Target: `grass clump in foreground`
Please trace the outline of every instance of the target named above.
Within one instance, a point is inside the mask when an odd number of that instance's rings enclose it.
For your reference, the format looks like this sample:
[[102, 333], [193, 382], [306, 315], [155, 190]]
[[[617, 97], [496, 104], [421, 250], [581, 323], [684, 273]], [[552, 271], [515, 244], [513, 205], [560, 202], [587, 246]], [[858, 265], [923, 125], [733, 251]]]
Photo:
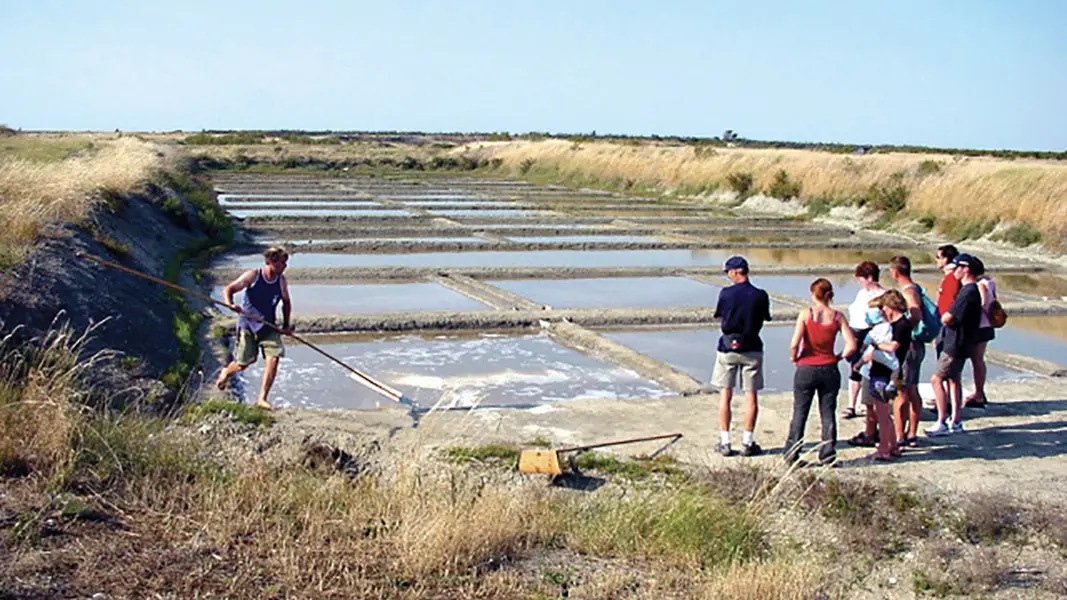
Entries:
[[187, 406], [182, 419], [187, 422], [194, 422], [199, 421], [209, 415], [220, 414], [227, 416], [240, 423], [257, 426], [269, 426], [275, 422], [275, 418], [268, 412], [260, 407], [252, 406], [238, 402], [211, 399]]

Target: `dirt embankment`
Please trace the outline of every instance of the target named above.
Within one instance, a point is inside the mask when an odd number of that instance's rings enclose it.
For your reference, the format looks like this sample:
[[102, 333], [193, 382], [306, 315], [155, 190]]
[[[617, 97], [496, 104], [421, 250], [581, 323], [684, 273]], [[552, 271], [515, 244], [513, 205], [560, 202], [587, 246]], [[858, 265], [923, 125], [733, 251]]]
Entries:
[[95, 376], [111, 390], [126, 390], [118, 400], [135, 400], [148, 395], [167, 396], [168, 392], [157, 380], [162, 373], [181, 359], [174, 324], [178, 310], [160, 285], [75, 257], [81, 251], [160, 278], [179, 253], [204, 237], [196, 206], [173, 189], [148, 184], [94, 207], [82, 226], [67, 224], [51, 229], [25, 262], [0, 275], [0, 333], [27, 337], [37, 335], [57, 324], [67, 323], [78, 332], [93, 327], [86, 351], [114, 350], [123, 354], [101, 364]]

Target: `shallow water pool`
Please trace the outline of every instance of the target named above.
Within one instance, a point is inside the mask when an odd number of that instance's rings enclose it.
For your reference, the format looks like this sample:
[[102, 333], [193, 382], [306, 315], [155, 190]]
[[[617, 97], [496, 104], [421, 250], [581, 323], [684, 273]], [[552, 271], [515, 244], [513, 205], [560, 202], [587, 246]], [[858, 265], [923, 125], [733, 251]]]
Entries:
[[[672, 395], [670, 391], [628, 370], [607, 364], [556, 344], [544, 335], [521, 335], [481, 334], [477, 335], [389, 336], [314, 341], [324, 350], [354, 368], [398, 389], [421, 405], [430, 406], [439, 401], [445, 408], [467, 408], [477, 406], [531, 407], [553, 402], [593, 398], [656, 398]], [[287, 347], [272, 393], [272, 401], [281, 407], [339, 409], [371, 409], [380, 398], [383, 405], [390, 402], [355, 381], [341, 368], [305, 346]], [[254, 398], [262, 373], [261, 360], [248, 370], [245, 388]]]

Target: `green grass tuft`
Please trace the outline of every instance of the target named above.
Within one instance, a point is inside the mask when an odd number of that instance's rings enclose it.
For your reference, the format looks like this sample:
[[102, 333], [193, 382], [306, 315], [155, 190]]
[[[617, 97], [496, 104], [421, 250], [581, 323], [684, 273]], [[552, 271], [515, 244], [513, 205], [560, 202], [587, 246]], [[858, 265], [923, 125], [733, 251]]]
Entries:
[[1025, 247], [1042, 241], [1043, 237], [1041, 232], [1029, 224], [1021, 223], [1017, 223], [996, 234], [991, 238], [995, 241], [1002, 241], [1010, 243], [1019, 247]]
[[517, 465], [520, 450], [515, 446], [504, 444], [487, 444], [474, 447], [451, 447], [445, 450], [445, 455], [449, 461], [456, 463], [483, 462], [503, 462], [513, 467]]
[[633, 480], [643, 480], [656, 473], [680, 478], [683, 474], [672, 457], [665, 455], [653, 459], [645, 458], [640, 458], [628, 460], [621, 460], [613, 456], [591, 452], [583, 452], [575, 459], [574, 464], [580, 470], [589, 470], [608, 475], [614, 475]]
[[603, 501], [577, 513], [569, 535], [569, 546], [595, 553], [616, 553], [626, 555], [654, 556], [682, 565], [710, 567], [746, 561], [765, 553], [766, 539], [758, 518], [749, 511], [729, 506], [723, 501], [692, 490], [685, 490], [668, 494], [658, 494], [619, 501]]
[[269, 412], [256, 406], [235, 402], [212, 399], [188, 406], [183, 416], [183, 421], [189, 423], [198, 421], [209, 415], [216, 414], [223, 414], [240, 423], [257, 426], [269, 426], [275, 422], [274, 416]]

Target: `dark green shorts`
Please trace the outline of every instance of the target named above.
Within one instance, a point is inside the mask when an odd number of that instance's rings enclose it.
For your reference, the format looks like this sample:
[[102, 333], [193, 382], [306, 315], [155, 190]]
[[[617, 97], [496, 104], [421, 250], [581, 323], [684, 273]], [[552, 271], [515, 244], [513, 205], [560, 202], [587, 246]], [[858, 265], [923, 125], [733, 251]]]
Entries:
[[261, 350], [264, 357], [283, 357], [285, 353], [284, 345], [279, 332], [269, 326], [265, 326], [255, 333], [247, 329], [239, 328], [237, 347], [235, 353], [235, 360], [239, 366], [246, 366], [255, 362]]

